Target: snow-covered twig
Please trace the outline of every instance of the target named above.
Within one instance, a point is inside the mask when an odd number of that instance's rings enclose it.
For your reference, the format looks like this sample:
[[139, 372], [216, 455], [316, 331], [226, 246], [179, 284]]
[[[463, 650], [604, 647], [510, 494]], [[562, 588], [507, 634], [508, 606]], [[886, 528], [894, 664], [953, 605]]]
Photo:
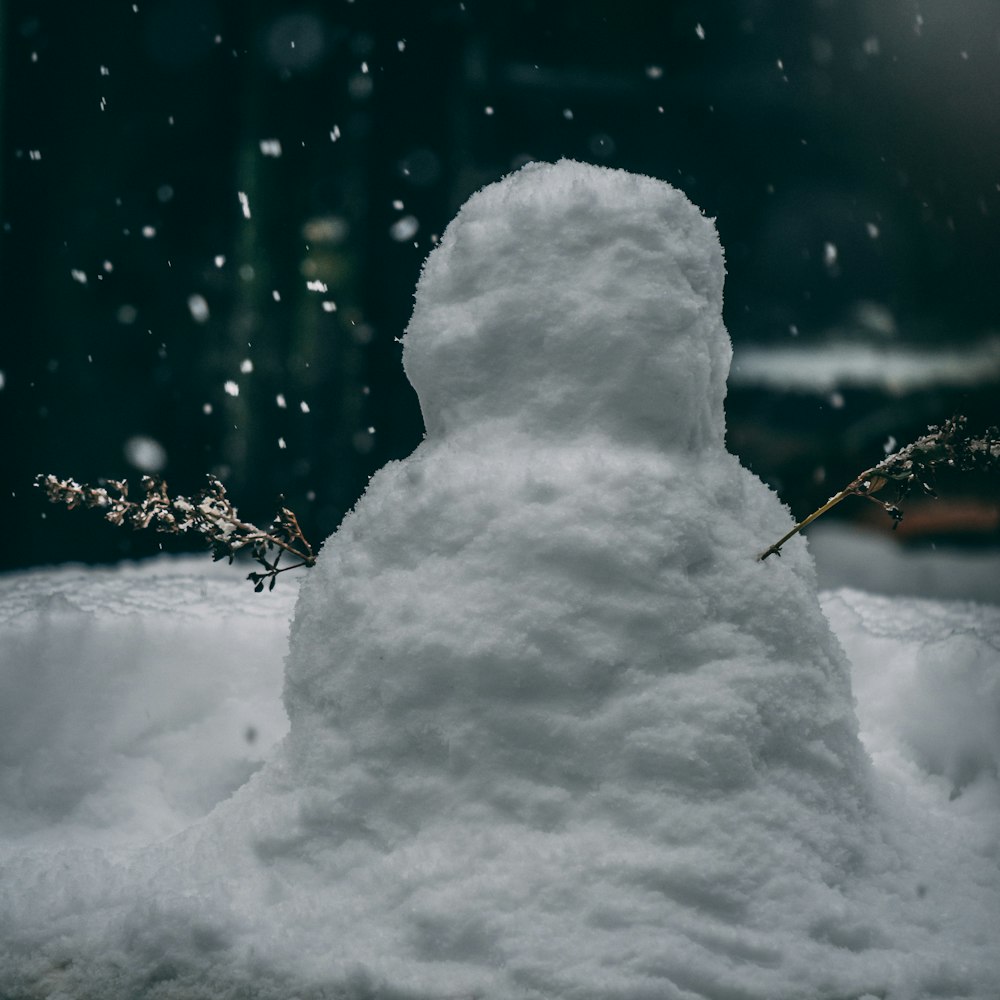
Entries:
[[[901, 502], [914, 490], [936, 497], [931, 485], [936, 469], [943, 467], [964, 471], [989, 468], [1000, 469], [1000, 431], [994, 426], [978, 437], [969, 437], [966, 433], [967, 418], [957, 414], [939, 426], [929, 425], [928, 432], [900, 450], [889, 455], [876, 465], [866, 470], [757, 557], [763, 561], [771, 555], [779, 555], [782, 546], [804, 528], [849, 496], [859, 496], [879, 504], [893, 520], [894, 529], [902, 519]], [[873, 495], [891, 484], [897, 493], [893, 502], [883, 501]]]
[[[109, 480], [97, 487], [57, 478], [53, 475], [38, 475], [36, 483], [53, 503], [63, 503], [70, 509], [82, 506], [102, 510], [107, 521], [137, 530], [151, 528], [162, 533], [181, 534], [193, 531], [203, 536], [210, 546], [215, 560], [229, 558], [230, 564], [241, 549], [249, 548], [254, 559], [264, 568], [264, 572], [252, 572], [247, 576], [255, 585], [255, 590], [260, 593], [269, 579], [269, 589], [273, 589], [278, 574], [299, 567], [312, 567], [315, 563], [315, 553], [304, 536], [294, 512], [282, 505], [267, 531], [241, 520], [222, 483], [209, 474], [206, 488], [193, 497], [170, 496], [165, 482], [148, 476], [142, 477], [141, 484], [144, 494], [142, 500], [130, 500], [128, 481]], [[279, 561], [286, 552], [299, 562], [279, 567]]]

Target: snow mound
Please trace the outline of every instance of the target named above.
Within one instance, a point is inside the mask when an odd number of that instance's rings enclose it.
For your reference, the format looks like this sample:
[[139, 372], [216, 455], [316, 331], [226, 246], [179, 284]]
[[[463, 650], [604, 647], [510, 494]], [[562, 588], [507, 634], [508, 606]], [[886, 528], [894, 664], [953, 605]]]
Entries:
[[[428, 437], [411, 457], [382, 469], [303, 581], [291, 628], [284, 692], [290, 731], [243, 787], [173, 835], [128, 844], [59, 842], [73, 809], [52, 818], [46, 843], [16, 842], [0, 856], [0, 992], [19, 996], [193, 997], [588, 1000], [763, 1000], [992, 997], [1000, 969], [990, 932], [1000, 911], [996, 843], [985, 834], [991, 776], [990, 711], [981, 707], [973, 733], [949, 742], [946, 725], [901, 728], [893, 746], [912, 745], [896, 785], [873, 765], [860, 740], [847, 659], [823, 616], [804, 539], [764, 564], [755, 555], [792, 523], [777, 497], [724, 450], [723, 392], [730, 347], [721, 319], [722, 260], [713, 226], [677, 192], [661, 182], [565, 161], [526, 168], [472, 198], [426, 264], [404, 353], [428, 423]], [[936, 668], [949, 663], [957, 714], [996, 688], [987, 632], [963, 636], [961, 666], [946, 641], [907, 698], [933, 718]], [[117, 743], [99, 740], [86, 753], [98, 773], [117, 756]], [[22, 767], [42, 736], [10, 750], [10, 767]], [[22, 645], [25, 663], [45, 639], [41, 620]], [[61, 646], [45, 667], [53, 677], [72, 653]], [[930, 783], [949, 781], [958, 793], [933, 798]], [[107, 724], [89, 693], [82, 712]], [[974, 788], [980, 817], [965, 814]]]
[[[838, 633], [865, 636], [863, 650], [847, 640], [845, 647], [856, 663], [870, 660], [873, 646], [880, 650], [880, 659], [890, 662], [892, 669], [854, 674], [862, 726], [882, 736], [865, 740], [882, 765], [915, 769], [954, 800], [963, 799], [963, 808], [978, 796], [995, 797], [1000, 769], [1000, 609], [977, 604], [879, 597], [845, 589], [828, 598], [825, 609]], [[996, 847], [1000, 850], [1000, 828], [995, 828]]]
[[0, 628], [3, 634], [0, 677], [0, 841], [50, 846], [145, 843], [189, 826], [244, 783], [287, 732], [287, 717], [278, 702], [287, 629], [271, 630], [267, 624], [275, 612], [290, 615], [295, 587], [276, 594], [273, 608], [265, 608], [250, 592], [232, 591], [232, 569], [207, 565], [203, 559], [163, 559], [151, 564], [110, 570], [72, 568], [0, 578]]

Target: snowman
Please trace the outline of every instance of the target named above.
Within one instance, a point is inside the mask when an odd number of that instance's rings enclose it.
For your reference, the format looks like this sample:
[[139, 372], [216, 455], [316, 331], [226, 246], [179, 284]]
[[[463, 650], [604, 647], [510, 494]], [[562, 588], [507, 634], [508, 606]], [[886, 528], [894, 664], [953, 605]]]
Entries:
[[[878, 799], [885, 794], [859, 741], [846, 661], [819, 609], [811, 561], [801, 538], [764, 564], [756, 554], [792, 522], [778, 498], [725, 451], [723, 402], [731, 349], [722, 318], [723, 255], [713, 225], [675, 188], [647, 177], [567, 161], [529, 165], [471, 197], [425, 263], [402, 357], [423, 409], [427, 437], [412, 455], [379, 471], [303, 582], [292, 624], [284, 694], [291, 732], [270, 763], [204, 819], [171, 838], [129, 851], [22, 852], [0, 862], [0, 993], [13, 996], [185, 997], [543, 1000], [826, 1000], [987, 995], [974, 984], [995, 982], [994, 948], [962, 928], [991, 926], [997, 899], [975, 864], [966, 865], [951, 907], [921, 902], [918, 872], [936, 866], [938, 888], [949, 880], [954, 851], [938, 833], [902, 850]], [[892, 813], [931, 823], [925, 807]]]
[[724, 395], [731, 350], [722, 318], [723, 254], [713, 225], [677, 189], [647, 177], [564, 161], [529, 165], [470, 198], [424, 266], [403, 348], [404, 368], [420, 398], [427, 438], [409, 458], [382, 469], [326, 549], [302, 590], [293, 626], [286, 684], [290, 766], [327, 776], [330, 823], [384, 855], [428, 859], [429, 871], [396, 872], [409, 903], [394, 916], [396, 946], [419, 963], [464, 963], [505, 970], [506, 984], [554, 996], [670, 996], [760, 986], [761, 996], [783, 996], [781, 983], [810, 984], [814, 951], [865, 933], [844, 893], [863, 871], [870, 837], [868, 764], [858, 740], [846, 662], [821, 615], [804, 546], [764, 565], [755, 560], [763, 541], [787, 531], [789, 512], [724, 447]]

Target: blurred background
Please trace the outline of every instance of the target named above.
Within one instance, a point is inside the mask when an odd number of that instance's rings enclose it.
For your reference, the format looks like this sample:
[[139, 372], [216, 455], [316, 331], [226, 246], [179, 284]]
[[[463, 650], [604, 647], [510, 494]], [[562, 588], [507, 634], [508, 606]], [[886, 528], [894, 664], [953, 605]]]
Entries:
[[[157, 474], [176, 492], [193, 493], [215, 472], [247, 519], [267, 523], [282, 493], [315, 543], [333, 531], [379, 465], [412, 452], [423, 432], [417, 400], [402, 374], [399, 351], [421, 262], [467, 195], [531, 159], [570, 158], [647, 173], [676, 185], [716, 221], [728, 259], [725, 314], [736, 352], [727, 408], [729, 446], [802, 517], [890, 450], [958, 411], [978, 430], [998, 421], [1000, 371], [1000, 5], [993, 0], [365, 0], [121, 0], [93, 5], [0, 0], [0, 463], [1, 570], [67, 561], [108, 562], [199, 543], [124, 531], [89, 513], [51, 507], [31, 482], [38, 472], [87, 481]], [[1000, 536], [996, 481], [967, 476], [940, 485], [941, 501], [911, 504], [895, 538], [903, 545], [997, 546]], [[892, 524], [874, 505], [851, 499], [830, 516], [865, 520], [864, 530], [888, 531]]]

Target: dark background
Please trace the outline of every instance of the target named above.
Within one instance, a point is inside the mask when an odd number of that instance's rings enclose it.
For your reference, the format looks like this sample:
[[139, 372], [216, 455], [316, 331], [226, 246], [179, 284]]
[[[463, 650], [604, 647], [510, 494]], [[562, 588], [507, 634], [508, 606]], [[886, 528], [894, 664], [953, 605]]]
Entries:
[[[183, 545], [106, 526], [96, 513], [51, 508], [31, 482], [37, 472], [90, 481], [157, 471], [176, 492], [196, 492], [208, 471], [220, 474], [246, 518], [267, 522], [281, 493], [317, 543], [334, 529], [380, 464], [408, 454], [423, 435], [418, 406], [398, 361], [420, 264], [461, 202], [475, 189], [531, 159], [567, 157], [652, 174], [681, 188], [717, 222], [727, 254], [726, 322], [737, 350], [816, 349], [830, 344], [934, 352], [942, 377], [916, 389], [887, 384], [876, 366], [859, 384], [793, 391], [733, 379], [728, 405], [730, 447], [803, 515], [880, 456], [890, 435], [902, 444], [957, 410], [977, 428], [997, 421], [1000, 311], [996, 295], [1000, 245], [1000, 5], [993, 0], [616, 0], [477, 0], [277, 2], [270, 0], [162, 0], [66, 4], [0, 0], [0, 386], [2, 569], [72, 560], [110, 561]], [[997, 543], [995, 483], [966, 476], [902, 538]], [[978, 381], [947, 376], [946, 359], [985, 343]]]

